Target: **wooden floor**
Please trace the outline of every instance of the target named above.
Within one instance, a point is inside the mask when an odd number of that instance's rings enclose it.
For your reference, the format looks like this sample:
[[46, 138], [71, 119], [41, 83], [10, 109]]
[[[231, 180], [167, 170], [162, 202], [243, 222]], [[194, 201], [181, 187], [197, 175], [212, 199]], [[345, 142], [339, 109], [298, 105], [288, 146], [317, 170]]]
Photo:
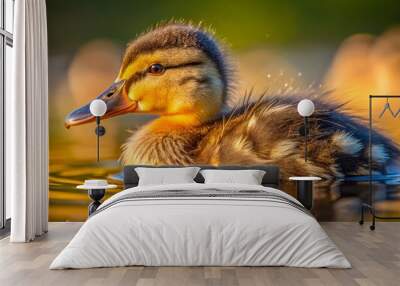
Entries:
[[10, 244], [7, 237], [0, 241], [0, 286], [35, 285], [69, 286], [82, 285], [138, 285], [142, 286], [165, 285], [169, 286], [190, 285], [223, 285], [230, 286], [241, 285], [245, 286], [278, 285], [371, 285], [380, 285], [385, 286], [400, 285], [400, 222], [379, 222], [375, 232], [371, 232], [367, 225], [361, 227], [356, 223], [331, 222], [321, 224], [351, 262], [354, 268], [348, 270], [332, 269], [311, 269], [280, 267], [133, 267], [78, 270], [48, 270], [48, 266], [54, 258], [68, 242], [80, 227], [82, 223], [50, 223], [49, 234], [30, 244]]

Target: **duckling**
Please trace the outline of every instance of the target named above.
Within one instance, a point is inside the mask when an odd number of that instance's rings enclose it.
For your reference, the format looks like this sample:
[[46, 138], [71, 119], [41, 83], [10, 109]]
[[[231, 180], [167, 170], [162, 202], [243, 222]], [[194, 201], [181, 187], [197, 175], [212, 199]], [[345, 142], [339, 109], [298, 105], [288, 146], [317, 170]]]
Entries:
[[[250, 96], [244, 96], [240, 104], [229, 108], [227, 103], [234, 86], [234, 72], [224, 47], [218, 43], [211, 32], [199, 26], [177, 22], [172, 22], [157, 27], [141, 35], [128, 45], [117, 77], [110, 87], [97, 97], [105, 101], [108, 108], [103, 118], [109, 118], [127, 113], [156, 114], [158, 117], [142, 127], [133, 134], [122, 147], [121, 160], [123, 164], [178, 165], [207, 164], [212, 165], [248, 165], [275, 164], [279, 166], [284, 176], [297, 175], [318, 175], [329, 181], [347, 176], [368, 174], [368, 130], [363, 122], [342, 112], [343, 106], [324, 103], [322, 93], [319, 97], [312, 94], [294, 94], [290, 96], [261, 96], [258, 100], [252, 101]], [[373, 169], [384, 174], [386, 165], [399, 156], [398, 147], [388, 138], [375, 131], [374, 136], [374, 156]], [[298, 114], [296, 108], [299, 99], [312, 97], [316, 106], [316, 112], [310, 119], [310, 141], [308, 145], [308, 162], [304, 160], [304, 138], [299, 131], [303, 125], [303, 119]], [[69, 113], [64, 121], [67, 127], [87, 123], [95, 120], [89, 111], [89, 104]]]

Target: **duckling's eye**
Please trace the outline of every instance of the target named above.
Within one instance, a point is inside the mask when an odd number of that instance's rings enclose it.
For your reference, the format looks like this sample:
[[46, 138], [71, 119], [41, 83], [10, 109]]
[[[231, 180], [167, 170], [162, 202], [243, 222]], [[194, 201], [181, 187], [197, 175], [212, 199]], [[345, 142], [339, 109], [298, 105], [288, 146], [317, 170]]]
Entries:
[[164, 73], [165, 69], [165, 67], [163, 65], [159, 64], [152, 64], [148, 69], [148, 73], [156, 75], [160, 75]]

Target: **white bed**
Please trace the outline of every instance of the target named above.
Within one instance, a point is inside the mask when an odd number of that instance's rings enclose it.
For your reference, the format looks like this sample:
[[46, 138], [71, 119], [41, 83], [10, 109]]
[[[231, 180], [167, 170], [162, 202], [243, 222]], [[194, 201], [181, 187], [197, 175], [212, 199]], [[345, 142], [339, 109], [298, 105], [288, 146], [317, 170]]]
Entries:
[[[56, 258], [49, 269], [108, 267], [135, 265], [156, 266], [277, 266], [351, 268], [350, 263], [327, 235], [316, 220], [299, 206], [299, 202], [292, 197], [277, 189], [262, 186], [233, 184], [204, 184], [192, 183], [184, 184], [149, 186], [140, 186], [127, 189], [115, 195], [102, 204], [95, 215], [89, 218], [69, 244]], [[177, 190], [187, 195], [167, 197], [134, 197], [138, 194], [153, 193], [161, 193]], [[242, 195], [213, 196], [215, 192], [235, 193], [241, 191]], [[268, 199], [251, 195], [253, 191], [268, 193]], [[204, 196], [190, 196], [194, 191]]]

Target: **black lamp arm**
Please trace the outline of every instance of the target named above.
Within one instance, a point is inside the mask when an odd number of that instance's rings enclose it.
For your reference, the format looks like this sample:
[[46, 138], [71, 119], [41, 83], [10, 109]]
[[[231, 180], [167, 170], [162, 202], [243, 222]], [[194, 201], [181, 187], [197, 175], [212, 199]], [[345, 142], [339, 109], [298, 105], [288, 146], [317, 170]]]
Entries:
[[305, 144], [304, 154], [305, 162], [307, 162], [308, 158], [308, 118], [306, 115], [304, 118], [304, 128]]
[[99, 148], [100, 150], [99, 137], [104, 135], [106, 131], [104, 127], [105, 126], [100, 125], [100, 117], [98, 116], [96, 116], [96, 127], [95, 132], [97, 139], [97, 162], [99, 162], [100, 153]]

